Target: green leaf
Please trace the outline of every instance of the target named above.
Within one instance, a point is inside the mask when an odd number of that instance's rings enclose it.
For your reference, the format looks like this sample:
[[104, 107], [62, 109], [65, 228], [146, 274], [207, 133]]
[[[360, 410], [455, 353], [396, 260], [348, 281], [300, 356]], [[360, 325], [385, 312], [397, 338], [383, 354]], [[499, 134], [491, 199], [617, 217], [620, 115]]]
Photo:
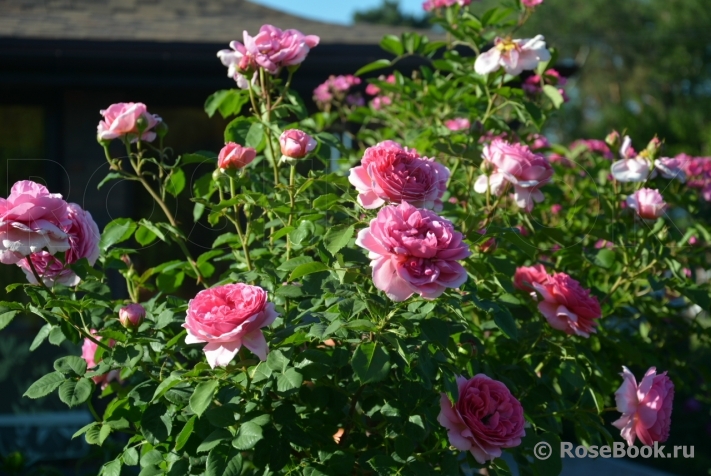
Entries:
[[303, 382], [303, 378], [302, 374], [297, 371], [293, 368], [290, 368], [283, 374], [278, 377], [277, 382], [277, 388], [279, 392], [285, 393], [299, 388]]
[[33, 383], [23, 395], [24, 396], [34, 399], [42, 397], [49, 394], [62, 384], [66, 380], [63, 374], [55, 371], [42, 377]]
[[300, 265], [308, 263], [313, 262], [313, 258], [309, 256], [298, 256], [287, 261], [281, 264], [277, 268], [278, 270], [289, 271], [296, 269]]
[[387, 35], [381, 40], [380, 45], [382, 49], [396, 56], [402, 55], [404, 52], [404, 48], [400, 40], [400, 38], [394, 35]]
[[510, 338], [514, 340], [518, 339], [518, 330], [512, 314], [506, 307], [498, 307], [493, 310], [493, 319], [497, 326]]
[[167, 439], [170, 433], [172, 426], [170, 416], [166, 415], [167, 409], [165, 405], [159, 403], [148, 406], [141, 418], [140, 424], [142, 433], [149, 443], [155, 445]]
[[121, 470], [121, 465], [122, 467], [121, 461], [117, 459], [106, 464], [102, 467], [101, 476], [120, 476]]
[[333, 205], [341, 201], [343, 197], [332, 193], [322, 195], [313, 200], [313, 205], [314, 209], [321, 210], [326, 210]]
[[93, 427], [98, 425], [98, 423], [96, 422], [91, 422], [78, 430], [72, 435], [72, 439], [73, 439], [85, 433], [91, 429]]
[[278, 349], [269, 352], [267, 359], [267, 366], [271, 369], [278, 372], [283, 372], [287, 367], [289, 363], [289, 359]]
[[[182, 380], [180, 376], [175, 374], [171, 374], [160, 383], [156, 389], [152, 398], [151, 401], [152, 402], [161, 397], [171, 388], [179, 384]], [[172, 312], [171, 315], [172, 318]]]
[[[531, 439], [536, 439], [541, 442], [545, 442], [550, 449], [550, 457], [544, 459], [534, 458], [531, 464], [535, 473], [539, 475], [559, 475], [562, 470], [562, 463], [560, 451], [558, 451], [561, 445], [560, 439], [555, 433], [544, 433], [538, 437], [535, 436]], [[531, 445], [535, 447], [535, 443]]]
[[337, 226], [329, 229], [324, 238], [325, 247], [334, 257], [342, 248], [346, 246], [353, 236], [355, 231], [354, 226], [342, 227]]
[[351, 361], [351, 365], [357, 377], [361, 384], [374, 383], [382, 380], [386, 378], [390, 369], [390, 358], [388, 353], [381, 344], [374, 342], [360, 344], [354, 353]]
[[230, 122], [225, 128], [224, 135], [225, 142], [235, 142], [239, 144], [244, 145], [246, 141], [246, 138], [252, 124], [251, 121], [242, 117], [238, 117]]
[[102, 234], [100, 242], [102, 250], [106, 250], [113, 245], [128, 240], [136, 230], [137, 226], [135, 222], [129, 218], [117, 218], [106, 225]]
[[365, 73], [379, 69], [385, 68], [391, 65], [391, 61], [384, 59], [379, 59], [362, 67], [356, 71], [355, 76], [359, 76]]
[[106, 424], [101, 427], [99, 435], [99, 446], [103, 445], [103, 443], [110, 434], [112, 430], [112, 426]]
[[242, 462], [241, 456], [235, 449], [224, 446], [218, 446], [211, 451], [207, 459], [205, 476], [239, 476], [241, 472]]
[[228, 430], [222, 429], [217, 429], [207, 436], [198, 447], [197, 450], [198, 453], [203, 452], [208, 452], [214, 448], [222, 441], [229, 438], [232, 438], [232, 434]]
[[53, 326], [51, 324], [47, 323], [39, 330], [33, 341], [30, 346], [29, 351], [33, 351], [41, 345], [43, 341], [47, 338], [51, 331]]
[[544, 85], [543, 90], [544, 94], [550, 99], [556, 109], [560, 108], [564, 102], [564, 98], [559, 91], [557, 87], [550, 85]]
[[76, 356], [68, 356], [57, 359], [54, 363], [54, 369], [64, 374], [73, 373], [79, 376], [83, 376], [86, 371], [87, 367], [87, 363], [83, 358]]
[[245, 138], [244, 146], [254, 148], [258, 152], [262, 150], [266, 144], [266, 137], [263, 124], [258, 122], [254, 122], [250, 127]]
[[135, 232], [135, 238], [138, 243], [142, 246], [146, 246], [153, 242], [158, 237], [155, 233], [146, 227], [141, 224]]
[[187, 442], [191, 434], [192, 434], [197, 417], [197, 415], [194, 415], [188, 420], [183, 428], [180, 432], [176, 439], [175, 448], [176, 452], [181, 450]]
[[248, 450], [254, 447], [255, 444], [263, 438], [262, 428], [257, 424], [250, 422], [246, 422], [240, 426], [236, 436], [231, 444], [238, 450]]
[[81, 378], [79, 381], [67, 380], [59, 387], [59, 399], [70, 407], [73, 407], [85, 402], [90, 397], [94, 387], [93, 381], [86, 378]]
[[123, 463], [129, 466], [134, 466], [138, 464], [139, 460], [139, 456], [137, 451], [135, 447], [131, 447], [126, 449], [123, 453]]
[[177, 168], [172, 170], [172, 172], [169, 176], [167, 181], [165, 184], [165, 190], [169, 193], [175, 197], [185, 188], [186, 182], [186, 178], [185, 174], [182, 169]]
[[210, 380], [199, 384], [193, 394], [190, 398], [189, 403], [191, 409], [198, 417], [202, 415], [212, 402], [213, 396], [220, 382], [216, 380]]
[[315, 273], [328, 270], [330, 268], [323, 263], [319, 262], [310, 262], [312, 263], [307, 263], [297, 266], [292, 272], [289, 278], [289, 281], [292, 282], [304, 276]]
[[13, 319], [18, 313], [20, 311], [11, 311], [0, 314], [0, 330], [4, 329]]
[[600, 267], [605, 269], [609, 269], [614, 263], [616, 258], [615, 253], [612, 249], [602, 248], [597, 254], [594, 261], [596, 265]]

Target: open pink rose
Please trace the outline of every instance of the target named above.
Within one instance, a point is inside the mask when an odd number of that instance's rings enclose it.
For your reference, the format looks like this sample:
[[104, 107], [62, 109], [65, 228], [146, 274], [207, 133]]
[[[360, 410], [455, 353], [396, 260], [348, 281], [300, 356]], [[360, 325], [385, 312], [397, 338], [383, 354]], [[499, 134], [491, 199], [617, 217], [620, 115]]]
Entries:
[[533, 284], [536, 283], [542, 283], [546, 281], [549, 275], [545, 268], [541, 263], [536, 265], [527, 267], [518, 267], [515, 272], [513, 282], [514, 287], [523, 291], [531, 292], [535, 295]]
[[664, 157], [654, 161], [654, 170], [659, 172], [662, 177], [666, 179], [676, 179], [683, 183], [686, 181], [686, 175], [683, 169], [685, 164], [678, 158], [672, 158]]
[[63, 199], [61, 194], [51, 194], [46, 187], [29, 180], [15, 182], [7, 199], [0, 198], [0, 262], [4, 264], [15, 264], [27, 256], [45, 249], [51, 254], [66, 251], [70, 248], [70, 242], [65, 229], [72, 224], [69, 212], [69, 205]]
[[315, 149], [317, 145], [317, 141], [308, 134], [298, 129], [290, 129], [282, 132], [279, 139], [282, 155], [288, 159], [299, 159], [303, 158]]
[[416, 150], [404, 147], [393, 141], [387, 140], [366, 149], [360, 166], [350, 169], [349, 180], [359, 193], [358, 203], [366, 209], [378, 208], [387, 202], [398, 203], [405, 201], [416, 207], [428, 208], [438, 211], [442, 209], [441, 198], [445, 192], [450, 172], [448, 168], [431, 158], [421, 157]]
[[146, 105], [142, 103], [116, 103], [99, 112], [104, 116], [104, 120], [99, 122], [97, 130], [99, 140], [110, 140], [126, 136], [132, 142], [137, 141], [139, 134], [139, 130], [144, 131], [141, 135], [141, 140], [149, 142], [155, 140], [156, 134], [152, 129], [162, 120], [159, 116], [148, 113]]
[[553, 170], [547, 158], [542, 155], [533, 153], [526, 145], [516, 143], [512, 144], [496, 137], [490, 144], [485, 146], [483, 152], [484, 163], [493, 168], [493, 172], [490, 176], [484, 175], [479, 176], [474, 185], [475, 192], [485, 193], [488, 187], [495, 196], [501, 194], [507, 186], [507, 182], [513, 185], [514, 193], [514, 198], [518, 206], [529, 212], [533, 209], [534, 203], [543, 201], [544, 197], [539, 188], [549, 182], [553, 174]]
[[632, 147], [631, 137], [625, 136], [619, 151], [621, 159], [613, 163], [611, 167], [611, 173], [615, 180], [622, 182], [641, 182], [646, 181], [649, 176], [652, 169], [652, 163], [645, 157], [636, 153]]
[[[311, 49], [319, 44], [320, 38], [315, 35], [304, 35], [300, 32], [292, 29], [283, 30], [267, 24], [261, 27], [259, 33], [252, 37], [244, 30], [243, 35], [244, 44], [234, 40], [230, 45], [234, 51], [224, 50], [218, 54], [223, 62], [231, 68], [228, 72], [231, 77], [242, 70], [247, 69], [247, 65], [253, 63], [263, 68], [271, 74], [277, 74], [281, 68], [301, 64]], [[232, 68], [233, 63], [236, 67]]]
[[637, 213], [641, 218], [650, 219], [655, 219], [664, 215], [667, 205], [662, 196], [656, 189], [642, 188], [626, 198], [626, 204], [631, 208], [637, 211]]
[[246, 49], [243, 44], [238, 41], [233, 41], [229, 43], [232, 49], [226, 49], [218, 51], [217, 55], [224, 66], [228, 67], [227, 76], [235, 80], [239, 89], [249, 89], [249, 81], [245, 75], [253, 74], [256, 68], [256, 64], [253, 57], [247, 54]]
[[468, 118], [456, 118], [445, 121], [445, 125], [448, 129], [453, 131], [466, 130], [472, 126]]
[[[81, 357], [87, 362], [87, 369], [92, 369], [97, 366], [100, 361], [95, 361], [95, 355], [98, 345], [88, 338], [85, 338], [82, 346], [82, 353]], [[92, 377], [93, 381], [102, 389], [106, 388], [111, 381], [121, 381], [119, 370], [114, 369], [105, 374]], [[102, 337], [96, 334], [96, 330], [91, 329], [91, 333], [97, 341], [101, 341]], [[115, 342], [112, 338], [107, 345], [114, 348]]]
[[416, 208], [404, 201], [400, 205], [386, 206], [379, 211], [377, 217], [370, 222], [370, 226], [360, 231], [356, 240], [357, 245], [368, 250], [371, 261], [373, 281], [375, 286], [386, 293], [389, 298], [395, 301], [403, 301], [416, 293], [426, 299], [433, 299], [439, 296], [448, 288], [457, 288], [467, 280], [466, 270], [457, 261], [470, 256], [469, 247], [462, 241], [462, 234], [455, 231], [452, 223], [431, 211]]
[[90, 213], [82, 209], [78, 204], [70, 203], [68, 207], [69, 224], [61, 229], [66, 233], [70, 246], [65, 255], [65, 261], [66, 265], [46, 251], [42, 250], [31, 254], [16, 264], [22, 268], [29, 283], [38, 284], [27, 260], [30, 260], [46, 286], [51, 287], [55, 284], [62, 284], [66, 286], [75, 286], [82, 280], [71, 269], [68, 265], [72, 264], [83, 258], [87, 259], [89, 265], [93, 265], [99, 256], [99, 244], [101, 236], [99, 230]]
[[541, 295], [543, 300], [538, 304], [538, 308], [552, 327], [572, 335], [587, 337], [592, 333], [596, 332], [597, 319], [601, 318], [601, 309], [596, 297], [590, 295], [590, 291], [581, 287], [580, 283], [564, 273], [557, 273], [540, 282], [531, 282], [532, 287]]
[[550, 53], [546, 48], [546, 44], [543, 35], [538, 35], [531, 39], [504, 39], [497, 37], [493, 48], [481, 54], [476, 58], [474, 67], [477, 74], [484, 75], [496, 71], [502, 66], [506, 73], [514, 76], [519, 74], [524, 70], [532, 70], [536, 68], [540, 62], [549, 61], [551, 57]]
[[242, 169], [251, 163], [256, 158], [256, 150], [249, 147], [245, 147], [233, 142], [227, 142], [218, 155], [218, 167], [223, 170], [232, 169]]
[[674, 393], [674, 385], [667, 375], [667, 371], [657, 375], [655, 367], [650, 367], [638, 386], [634, 376], [627, 367], [623, 367], [623, 383], [615, 393], [617, 408], [623, 415], [612, 424], [621, 430], [621, 435], [632, 447], [637, 436], [645, 446], [653, 446], [655, 442], [665, 442], [669, 436]]
[[267, 301], [267, 292], [260, 287], [239, 283], [235, 283], [202, 290], [189, 301], [185, 324], [182, 325], [187, 329], [186, 344], [207, 343], [203, 349], [209, 364], [213, 369], [217, 366], [227, 366], [243, 345], [263, 360], [267, 359], [268, 346], [261, 328], [271, 325], [279, 314], [275, 311], [274, 304]]
[[521, 445], [521, 438], [525, 436], [523, 407], [502, 382], [494, 380], [483, 374], [478, 374], [468, 380], [461, 376], [457, 377], [458, 399], [454, 404], [446, 394], [442, 392], [440, 401], [441, 409], [437, 420], [447, 431], [450, 444], [462, 451], [470, 451], [479, 464], [483, 464], [502, 455], [502, 449]]

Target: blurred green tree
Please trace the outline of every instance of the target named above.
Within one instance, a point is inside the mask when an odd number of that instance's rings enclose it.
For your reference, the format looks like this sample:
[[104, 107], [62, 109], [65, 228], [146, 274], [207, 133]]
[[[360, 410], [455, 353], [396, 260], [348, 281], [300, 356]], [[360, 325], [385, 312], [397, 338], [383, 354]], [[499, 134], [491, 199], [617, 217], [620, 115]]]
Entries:
[[355, 23], [361, 23], [378, 24], [398, 26], [405, 26], [417, 28], [426, 28], [430, 27], [429, 21], [427, 15], [418, 16], [406, 14], [400, 10], [398, 0], [383, 0], [383, 3], [378, 7], [355, 12], [353, 19]]

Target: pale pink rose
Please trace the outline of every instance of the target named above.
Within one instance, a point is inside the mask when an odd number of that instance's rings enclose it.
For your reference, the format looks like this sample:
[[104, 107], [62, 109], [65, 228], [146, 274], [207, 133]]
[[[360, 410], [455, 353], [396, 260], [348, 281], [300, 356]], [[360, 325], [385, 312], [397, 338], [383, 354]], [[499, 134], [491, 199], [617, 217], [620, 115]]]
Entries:
[[146, 313], [145, 308], [141, 305], [136, 303], [132, 303], [119, 309], [119, 321], [123, 327], [129, 329], [134, 328], [132, 329], [138, 328], [145, 318]]
[[637, 436], [645, 446], [653, 446], [655, 442], [665, 442], [669, 436], [674, 393], [674, 385], [665, 372], [657, 375], [655, 367], [650, 367], [638, 386], [634, 376], [627, 367], [623, 367], [623, 383], [615, 393], [617, 409], [623, 415], [612, 424], [621, 431], [621, 435], [632, 447]]
[[539, 309], [553, 328], [564, 331], [568, 334], [581, 336], [587, 338], [592, 333], [596, 332], [597, 321], [601, 316], [601, 309], [596, 297], [590, 295], [590, 291], [583, 288], [580, 283], [564, 273], [556, 273], [540, 283], [531, 283], [533, 287], [541, 296], [542, 300], [538, 305]]
[[140, 136], [141, 140], [150, 142], [155, 139], [156, 133], [153, 129], [161, 122], [161, 118], [156, 115], [148, 113], [146, 105], [142, 103], [118, 103], [110, 105], [107, 109], [99, 111], [104, 116], [104, 120], [100, 121], [97, 130], [99, 140], [110, 140], [118, 138], [125, 137], [132, 142], [137, 142], [139, 135], [139, 130], [143, 131]]
[[611, 172], [615, 180], [622, 182], [640, 182], [644, 181], [650, 176], [651, 164], [647, 158], [636, 154], [631, 145], [631, 139], [626, 135], [619, 152], [622, 160], [614, 162], [611, 167]]
[[488, 187], [495, 196], [501, 194], [506, 188], [507, 182], [513, 185], [514, 191], [513, 195], [517, 205], [529, 212], [533, 209], [534, 203], [543, 201], [544, 197], [539, 188], [549, 182], [553, 174], [553, 170], [547, 158], [542, 155], [533, 153], [528, 147], [522, 144], [512, 144], [500, 139], [494, 139], [490, 144], [484, 147], [483, 154], [485, 163], [494, 168], [494, 172], [490, 176], [484, 175], [479, 176], [474, 186], [475, 191], [479, 193], [485, 193]]
[[456, 379], [458, 387], [458, 399], [454, 404], [446, 394], [442, 392], [440, 401], [441, 409], [437, 420], [447, 431], [449, 443], [461, 451], [470, 451], [479, 464], [483, 464], [502, 455], [502, 449], [518, 446], [525, 435], [525, 419], [522, 405], [501, 381], [494, 380], [483, 374], [478, 374], [468, 380], [460, 376]]
[[444, 123], [447, 128], [453, 131], [468, 130], [471, 126], [469, 119], [465, 118], [456, 118], [445, 121]]
[[532, 8], [543, 3], [543, 0], [521, 0], [522, 4], [527, 7], [530, 8]]
[[[84, 338], [81, 357], [87, 362], [87, 370], [91, 370], [98, 365], [100, 361], [95, 361], [95, 355], [98, 345], [88, 338]], [[114, 369], [105, 374], [92, 377], [93, 380], [102, 390], [108, 386], [111, 381], [121, 382], [119, 370]], [[96, 330], [92, 329], [91, 332], [92, 336], [98, 341], [102, 340], [101, 336], [96, 334]], [[115, 343], [114, 339], [110, 339], [108, 345], [110, 347], [114, 347]]]
[[22, 268], [28, 281], [33, 284], [38, 284], [27, 259], [32, 261], [35, 269], [46, 286], [51, 287], [55, 284], [61, 284], [67, 286], [75, 286], [82, 280], [67, 266], [74, 263], [85, 257], [92, 267], [100, 255], [99, 245], [101, 234], [90, 213], [82, 209], [78, 204], [70, 203], [68, 207], [69, 224], [61, 227], [68, 237], [70, 246], [65, 255], [65, 261], [66, 265], [44, 250], [30, 254], [31, 255], [16, 264]]
[[467, 272], [457, 261], [470, 256], [469, 247], [463, 242], [462, 234], [455, 231], [452, 223], [429, 210], [418, 209], [406, 202], [400, 204], [383, 207], [371, 222], [369, 227], [359, 231], [356, 241], [357, 245], [368, 250], [373, 270], [372, 274], [374, 285], [394, 301], [404, 301], [414, 294], [418, 294], [426, 299], [434, 299], [441, 295], [447, 288], [457, 288], [467, 280]]
[[518, 267], [515, 272], [513, 282], [514, 287], [523, 291], [530, 292], [534, 292], [533, 283], [542, 283], [546, 282], [549, 276], [548, 272], [542, 264], [537, 264], [529, 267]]
[[299, 159], [303, 158], [316, 148], [317, 144], [316, 140], [306, 133], [297, 129], [290, 129], [285, 131], [280, 135], [279, 140], [283, 157], [291, 159]]
[[625, 203], [631, 208], [637, 211], [637, 213], [641, 218], [650, 219], [655, 219], [664, 215], [667, 205], [662, 196], [656, 189], [643, 188], [638, 190], [632, 195], [628, 196]]
[[38, 252], [46, 248], [49, 254], [67, 251], [71, 246], [67, 235], [64, 229], [71, 224], [68, 203], [62, 199], [62, 194], [51, 194], [45, 186], [27, 180], [15, 182], [7, 199], [0, 198], [0, 262], [4, 264], [15, 264], [32, 253]]
[[313, 94], [313, 98], [318, 102], [325, 103], [329, 102], [334, 98], [327, 83], [322, 83], [314, 89]]
[[654, 161], [654, 169], [659, 172], [662, 177], [666, 179], [676, 179], [683, 183], [686, 181], [686, 175], [683, 169], [683, 164], [681, 160], [677, 158], [671, 158], [663, 157], [665, 158], [658, 159]]
[[223, 170], [232, 169], [242, 169], [251, 163], [256, 158], [256, 150], [252, 148], [243, 146], [233, 142], [227, 142], [218, 155], [218, 167]]
[[360, 166], [353, 167], [350, 171], [349, 180], [359, 193], [357, 202], [366, 209], [375, 209], [387, 203], [399, 203], [405, 201], [416, 207], [433, 209], [437, 211], [442, 209], [442, 197], [445, 191], [450, 172], [448, 168], [431, 158], [421, 157], [416, 150], [404, 147], [393, 141], [384, 141], [366, 149]]
[[249, 89], [249, 81], [245, 75], [253, 75], [256, 68], [256, 64], [253, 57], [248, 54], [243, 44], [238, 41], [232, 41], [230, 44], [231, 50], [227, 49], [218, 51], [217, 55], [223, 65], [228, 67], [228, 71], [227, 76], [234, 79], [240, 89]]
[[252, 38], [245, 30], [243, 33], [244, 49], [238, 48], [239, 42], [235, 41], [230, 44], [237, 51], [242, 50], [242, 54], [248, 56], [258, 65], [272, 74], [277, 74], [282, 67], [294, 66], [302, 63], [311, 49], [319, 44], [320, 38], [315, 35], [304, 35], [299, 31], [292, 29], [283, 30], [267, 24], [261, 27], [259, 33]]
[[200, 291], [195, 297], [189, 301], [184, 327], [187, 329], [186, 344], [207, 343], [203, 349], [208, 362], [212, 368], [219, 366], [227, 366], [243, 345], [254, 353], [263, 361], [267, 358], [268, 346], [261, 328], [271, 325], [279, 314], [275, 311], [274, 304], [267, 301], [267, 292], [260, 287], [240, 283], [224, 285]]
[[494, 47], [478, 56], [474, 66], [477, 74], [484, 75], [496, 71], [502, 66], [506, 73], [514, 76], [519, 74], [524, 70], [534, 70], [540, 62], [549, 61], [551, 57], [550, 53], [546, 48], [546, 44], [542, 35], [538, 35], [531, 39], [517, 39], [513, 40], [496, 37]]
[[365, 90], [366, 94], [373, 96], [375, 96], [379, 94], [380, 90], [381, 89], [374, 84], [368, 84]]
[[539, 134], [533, 134], [528, 137], [528, 141], [530, 144], [530, 149], [534, 151], [550, 147], [550, 143], [548, 139], [544, 136]]

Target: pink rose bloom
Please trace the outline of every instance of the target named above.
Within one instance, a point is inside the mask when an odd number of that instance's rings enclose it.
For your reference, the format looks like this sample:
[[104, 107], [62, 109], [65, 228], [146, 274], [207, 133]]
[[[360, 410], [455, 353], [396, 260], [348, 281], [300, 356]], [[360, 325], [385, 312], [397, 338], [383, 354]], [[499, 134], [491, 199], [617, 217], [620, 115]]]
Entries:
[[664, 215], [667, 205], [662, 196], [656, 189], [642, 188], [634, 193], [634, 194], [627, 197], [626, 204], [631, 208], [637, 211], [637, 213], [641, 218], [650, 219], [655, 219]]
[[[78, 204], [70, 203], [68, 209], [69, 224], [61, 227], [68, 237], [69, 247], [65, 255], [66, 265], [72, 264], [85, 257], [89, 264], [93, 266], [100, 254], [99, 244], [101, 236], [100, 232], [90, 213], [82, 209]], [[43, 250], [30, 254], [31, 255], [16, 264], [22, 268], [28, 281], [33, 284], [38, 284], [36, 279], [28, 262], [30, 260], [46, 286], [51, 287], [58, 283], [67, 286], [75, 286], [82, 280], [71, 269], [53, 256], [48, 252]]]
[[368, 84], [365, 90], [366, 94], [373, 96], [375, 96], [379, 94], [380, 90], [381, 89], [374, 84]]
[[654, 170], [659, 172], [662, 177], [666, 179], [676, 179], [683, 183], [686, 181], [686, 175], [683, 169], [683, 165], [681, 160], [677, 158], [671, 158], [663, 157], [665, 158], [658, 159], [654, 161]]
[[564, 273], [557, 273], [547, 278], [546, 282], [531, 282], [532, 286], [541, 296], [543, 300], [538, 305], [539, 309], [553, 328], [564, 331], [568, 334], [589, 337], [590, 333], [596, 333], [596, 319], [601, 318], [601, 309], [596, 297], [590, 295], [590, 291], [582, 288], [579, 282]]
[[[543, 73], [543, 77], [537, 74], [532, 75], [525, 79], [522, 85], [522, 89], [528, 93], [533, 95], [540, 94], [543, 89], [541, 84], [542, 80], [546, 84], [563, 86], [567, 83], [567, 79], [561, 76], [557, 70], [553, 69], [548, 69]], [[563, 91], [562, 89], [558, 91]]]
[[68, 203], [62, 199], [61, 194], [51, 194], [45, 186], [26, 180], [15, 182], [7, 199], [0, 198], [0, 262], [4, 264], [15, 264], [32, 253], [36, 253], [46, 248], [49, 254], [66, 251], [71, 247], [69, 239], [64, 229], [71, 225]]
[[465, 118], [456, 118], [445, 121], [445, 126], [452, 131], [467, 130], [469, 129], [471, 125], [469, 119]]
[[539, 62], [545, 61], [549, 61], [551, 57], [550, 53], [546, 48], [546, 44], [542, 35], [538, 35], [532, 39], [515, 39], [517, 40], [504, 39], [497, 37], [495, 40], [495, 46], [486, 52], [479, 55], [476, 60], [474, 65], [476, 73], [482, 75], [497, 71], [502, 66], [506, 73], [514, 76], [519, 74], [524, 70], [532, 70], [536, 68]]
[[375, 110], [379, 110], [386, 106], [388, 106], [392, 104], [392, 99], [388, 96], [377, 96], [371, 101], [371, 105]]
[[522, 4], [527, 7], [530, 8], [532, 8], [543, 3], [543, 0], [521, 0]]
[[562, 205], [558, 204], [555, 204], [551, 206], [551, 213], [555, 215], [557, 215], [561, 212], [563, 208]]
[[233, 142], [227, 142], [224, 147], [220, 151], [218, 157], [218, 167], [223, 170], [230, 169], [242, 169], [251, 163], [256, 156], [256, 150], [249, 147], [245, 147]]
[[608, 146], [604, 141], [593, 139], [582, 139], [574, 141], [570, 146], [570, 149], [573, 150], [577, 148], [582, 146], [586, 148], [589, 152], [593, 153], [597, 153], [602, 154], [604, 158], [613, 160], [614, 156]]
[[316, 148], [317, 144], [316, 140], [306, 133], [297, 129], [290, 129], [285, 131], [280, 135], [279, 140], [283, 157], [282, 160], [285, 160], [284, 157], [288, 159], [301, 159], [307, 155]]
[[240, 283], [224, 285], [200, 291], [195, 297], [189, 301], [184, 327], [187, 329], [186, 344], [207, 343], [203, 349], [208, 362], [212, 368], [219, 366], [227, 366], [243, 345], [254, 353], [263, 361], [267, 358], [268, 346], [261, 328], [271, 325], [279, 314], [275, 311], [274, 304], [267, 301], [267, 292], [260, 287]]
[[[98, 362], [95, 361], [95, 355], [98, 345], [88, 338], [84, 338], [81, 357], [86, 361], [88, 370], [92, 369], [98, 365], [100, 361]], [[110, 371], [106, 374], [92, 377], [93, 380], [102, 390], [108, 386], [111, 381], [121, 382], [119, 370], [114, 369]], [[96, 330], [92, 329], [91, 333], [97, 341], [101, 341], [102, 339], [101, 335], [96, 335]], [[115, 342], [112, 338], [107, 346], [114, 347]]]
[[441, 295], [447, 288], [457, 288], [467, 280], [466, 270], [457, 261], [470, 256], [470, 250], [463, 240], [462, 234], [455, 231], [452, 223], [429, 210], [418, 209], [404, 201], [399, 205], [386, 206], [379, 211], [377, 217], [370, 222], [370, 226], [360, 231], [356, 240], [357, 245], [368, 250], [373, 270], [372, 274], [374, 285], [394, 301], [403, 301], [416, 293], [426, 299], [434, 299]]
[[514, 287], [523, 291], [534, 293], [533, 283], [541, 284], [546, 282], [549, 276], [548, 272], [542, 264], [537, 264], [537, 265], [526, 267], [518, 267], [515, 272], [513, 282]]
[[257, 68], [253, 57], [247, 54], [246, 49], [243, 44], [237, 41], [233, 41], [229, 43], [232, 49], [226, 49], [218, 51], [217, 55], [224, 66], [228, 67], [228, 71], [227, 76], [234, 79], [240, 89], [249, 89], [249, 82], [244, 74], [253, 74], [253, 70]]
[[[256, 64], [272, 74], [277, 74], [282, 67], [294, 66], [302, 63], [311, 49], [319, 44], [320, 38], [315, 35], [304, 35], [299, 31], [291, 29], [283, 30], [268, 24], [262, 26], [258, 34], [252, 37], [244, 30], [243, 35], [243, 54], [251, 57]], [[234, 41], [233, 49], [238, 50], [240, 42]]]
[[650, 174], [651, 168], [651, 164], [649, 160], [644, 157], [637, 155], [631, 145], [631, 139], [626, 135], [619, 152], [622, 160], [614, 162], [611, 167], [611, 172], [615, 180], [622, 182], [641, 182], [646, 180]]
[[[116, 103], [99, 112], [104, 116], [104, 121], [100, 121], [97, 130], [99, 140], [110, 140], [122, 137], [126, 137], [132, 142], [137, 142], [139, 134], [139, 129], [142, 129], [141, 140], [150, 142], [154, 140], [156, 136], [154, 129], [157, 124], [161, 122], [161, 118], [156, 115], [148, 113], [146, 105], [142, 103]], [[142, 127], [139, 127], [139, 120], [143, 122]]]
[[546, 137], [542, 135], [538, 134], [533, 134], [527, 139], [530, 143], [530, 149], [535, 151], [538, 150], [550, 147], [550, 143]]
[[421, 157], [416, 150], [404, 147], [393, 141], [384, 141], [366, 149], [360, 166], [353, 167], [350, 171], [349, 180], [359, 193], [357, 202], [366, 209], [376, 209], [387, 202], [398, 203], [405, 201], [416, 207], [433, 209], [437, 211], [442, 209], [442, 197], [445, 191], [450, 172], [448, 168], [431, 158]]
[[333, 96], [330, 91], [329, 85], [326, 83], [321, 83], [318, 87], [314, 89], [313, 95], [314, 99], [318, 102], [326, 103], [332, 100]]
[[518, 206], [529, 212], [533, 209], [534, 201], [540, 203], [544, 198], [543, 194], [539, 189], [549, 181], [553, 174], [553, 170], [547, 158], [542, 155], [531, 152], [529, 148], [522, 144], [512, 144], [500, 139], [494, 139], [490, 144], [484, 147], [483, 153], [484, 161], [495, 169], [491, 176], [483, 175], [479, 176], [474, 186], [475, 191], [479, 193], [485, 193], [488, 187], [494, 195], [499, 195], [505, 190], [507, 182], [512, 184], [514, 188], [514, 198]]
[[456, 403], [451, 402], [447, 394], [442, 393], [440, 401], [441, 409], [437, 420], [447, 431], [449, 442], [460, 451], [470, 451], [479, 464], [483, 464], [502, 455], [502, 449], [518, 446], [525, 435], [523, 407], [502, 382], [494, 380], [483, 374], [478, 374], [468, 380], [460, 376], [456, 379], [458, 387], [458, 399]]
[[650, 367], [638, 386], [634, 376], [627, 367], [623, 367], [623, 383], [615, 393], [617, 408], [623, 415], [612, 424], [621, 431], [621, 435], [632, 447], [637, 436], [645, 446], [653, 446], [655, 442], [665, 442], [668, 438], [670, 430], [672, 407], [674, 392], [674, 385], [667, 375], [667, 371], [657, 375], [655, 367]]
[[132, 303], [119, 309], [119, 321], [123, 327], [129, 329], [134, 328], [138, 328], [145, 318], [146, 313], [145, 309], [141, 304]]

